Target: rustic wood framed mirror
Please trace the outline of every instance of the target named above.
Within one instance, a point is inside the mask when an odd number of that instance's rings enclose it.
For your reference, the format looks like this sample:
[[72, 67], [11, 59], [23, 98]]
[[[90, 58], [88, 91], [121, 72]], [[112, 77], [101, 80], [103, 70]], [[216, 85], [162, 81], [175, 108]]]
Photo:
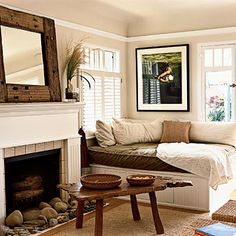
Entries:
[[[0, 103], [13, 102], [61, 102], [61, 94], [58, 68], [57, 53], [55, 29], [54, 20], [14, 10], [0, 6]], [[33, 46], [33, 41], [35, 41], [35, 46]]]

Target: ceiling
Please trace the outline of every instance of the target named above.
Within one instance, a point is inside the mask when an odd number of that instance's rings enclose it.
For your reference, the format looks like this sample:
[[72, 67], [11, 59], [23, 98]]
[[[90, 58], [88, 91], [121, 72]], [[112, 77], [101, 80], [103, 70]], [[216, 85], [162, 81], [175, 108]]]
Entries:
[[93, 27], [126, 36], [131, 36], [173, 32], [193, 30], [224, 27], [235, 26], [236, 22], [235, 16], [236, 4], [236, 0], [148, 0], [63, 0], [0, 0], [1, 3], [36, 12], [37, 13], [64, 20]]

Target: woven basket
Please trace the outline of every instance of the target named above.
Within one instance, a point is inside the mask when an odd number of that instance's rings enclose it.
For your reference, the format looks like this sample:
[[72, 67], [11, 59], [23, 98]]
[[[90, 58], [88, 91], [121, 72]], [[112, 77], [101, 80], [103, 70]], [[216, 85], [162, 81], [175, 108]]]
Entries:
[[121, 177], [117, 175], [109, 174], [91, 174], [87, 175], [81, 176], [80, 181], [81, 179], [81, 184], [85, 187], [91, 189], [109, 189], [114, 188], [120, 185], [122, 181]]
[[228, 222], [236, 223], [236, 201], [234, 200], [230, 200], [220, 208], [214, 213], [212, 215], [212, 219], [215, 220], [223, 221]]
[[127, 176], [127, 178], [126, 179], [129, 184], [132, 185], [147, 186], [153, 184], [156, 178], [155, 176], [151, 175], [143, 175], [139, 174], [141, 175], [133, 175]]

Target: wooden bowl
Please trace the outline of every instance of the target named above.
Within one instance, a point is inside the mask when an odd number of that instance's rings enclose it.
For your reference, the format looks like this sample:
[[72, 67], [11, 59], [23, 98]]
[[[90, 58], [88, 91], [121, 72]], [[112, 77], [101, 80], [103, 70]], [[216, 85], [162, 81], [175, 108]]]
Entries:
[[82, 176], [81, 175], [80, 181], [81, 179], [81, 184], [85, 187], [91, 189], [111, 189], [116, 187], [120, 185], [122, 181], [121, 177], [117, 175], [109, 174], [90, 174]]
[[126, 179], [129, 184], [132, 185], [147, 186], [153, 184], [156, 178], [154, 175], [148, 175], [139, 174], [135, 175], [131, 175], [127, 176], [127, 178]]

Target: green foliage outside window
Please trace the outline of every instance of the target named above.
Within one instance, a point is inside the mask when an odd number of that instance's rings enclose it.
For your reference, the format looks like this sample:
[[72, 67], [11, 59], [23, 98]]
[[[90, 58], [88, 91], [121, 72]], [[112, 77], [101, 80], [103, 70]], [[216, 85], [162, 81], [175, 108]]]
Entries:
[[208, 120], [211, 121], [224, 121], [225, 117], [224, 100], [224, 99], [216, 95], [217, 96], [212, 96], [207, 104], [209, 107], [208, 116]]

